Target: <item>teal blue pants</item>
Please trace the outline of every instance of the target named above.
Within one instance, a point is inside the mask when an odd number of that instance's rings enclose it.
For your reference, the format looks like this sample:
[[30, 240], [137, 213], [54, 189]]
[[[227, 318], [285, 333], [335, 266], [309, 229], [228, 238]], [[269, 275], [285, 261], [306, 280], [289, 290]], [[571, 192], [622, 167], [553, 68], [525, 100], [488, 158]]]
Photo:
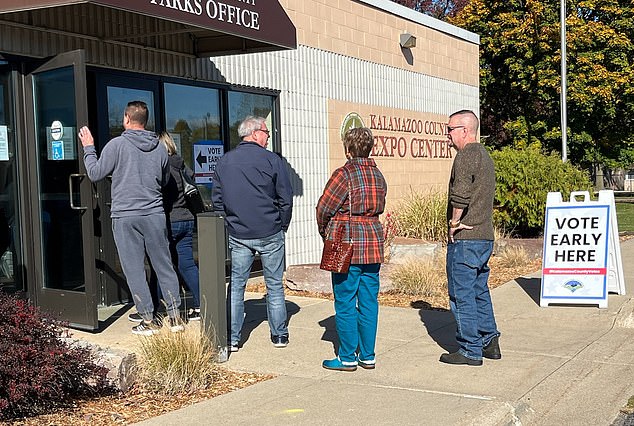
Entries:
[[332, 273], [333, 292], [335, 299], [335, 318], [339, 341], [339, 347], [338, 356], [341, 361], [352, 362], [358, 359], [366, 361], [375, 360], [375, 346], [378, 318], [378, 300], [380, 263], [372, 264], [354, 264], [350, 266], [348, 273], [344, 274]]

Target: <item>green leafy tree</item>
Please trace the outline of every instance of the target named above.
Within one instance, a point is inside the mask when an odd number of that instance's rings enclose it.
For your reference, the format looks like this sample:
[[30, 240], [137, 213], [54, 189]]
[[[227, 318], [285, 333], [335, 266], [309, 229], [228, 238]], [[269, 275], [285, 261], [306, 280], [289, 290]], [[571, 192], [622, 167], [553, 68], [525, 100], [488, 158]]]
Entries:
[[[482, 134], [491, 137], [487, 144], [499, 147], [511, 145], [520, 148], [532, 145], [551, 151], [561, 149], [560, 110], [560, 54], [559, 3], [540, 0], [472, 0], [449, 22], [480, 35], [481, 39], [480, 71]], [[631, 77], [634, 73], [634, 3], [630, 0], [571, 0], [567, 2], [568, 120], [569, 159], [575, 163], [590, 168], [599, 164], [608, 167], [628, 166], [634, 157], [634, 82]]]

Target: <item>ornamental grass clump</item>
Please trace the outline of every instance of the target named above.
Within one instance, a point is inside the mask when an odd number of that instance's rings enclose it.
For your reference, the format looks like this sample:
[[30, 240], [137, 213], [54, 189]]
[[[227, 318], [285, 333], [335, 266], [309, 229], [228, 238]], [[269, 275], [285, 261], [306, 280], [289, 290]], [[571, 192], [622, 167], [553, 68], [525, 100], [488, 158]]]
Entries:
[[418, 296], [428, 298], [439, 296], [443, 296], [447, 294], [447, 282], [444, 256], [437, 256], [437, 259], [412, 259], [401, 265], [396, 266], [390, 276], [395, 291], [402, 294], [410, 296]]
[[531, 259], [528, 253], [524, 247], [508, 245], [501, 249], [501, 251], [495, 256], [499, 261], [499, 266], [506, 268], [514, 268], [526, 265], [531, 263]]
[[0, 292], [0, 420], [34, 416], [49, 413], [57, 409], [71, 406], [74, 400], [107, 395], [114, 392], [114, 388], [107, 378], [108, 369], [99, 365], [92, 351], [68, 339], [68, 333], [56, 319], [32, 306], [26, 301]]
[[168, 327], [164, 327], [160, 333], [146, 338], [141, 338], [141, 357], [138, 368], [137, 384], [146, 389], [167, 394], [174, 394], [210, 388], [212, 381], [212, 376], [216, 365], [215, 360], [216, 354], [212, 340], [204, 333], [199, 326], [190, 325], [181, 333], [171, 333]]
[[439, 242], [445, 242], [447, 238], [447, 195], [437, 190], [431, 189], [423, 192], [412, 191], [404, 201], [402, 201], [392, 213], [397, 231], [397, 236]]

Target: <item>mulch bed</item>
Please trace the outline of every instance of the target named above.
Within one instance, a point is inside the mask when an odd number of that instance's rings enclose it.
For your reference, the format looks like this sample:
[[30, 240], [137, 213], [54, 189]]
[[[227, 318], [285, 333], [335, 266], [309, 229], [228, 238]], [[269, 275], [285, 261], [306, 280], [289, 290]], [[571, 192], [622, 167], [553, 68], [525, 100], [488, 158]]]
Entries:
[[273, 378], [275, 376], [251, 373], [237, 372], [222, 368], [218, 368], [213, 377], [211, 386], [207, 389], [174, 395], [166, 395], [134, 389], [124, 394], [76, 402], [72, 407], [50, 414], [0, 424], [13, 425], [47, 426], [86, 425], [96, 426], [125, 425], [136, 423], [154, 417], [221, 395]]

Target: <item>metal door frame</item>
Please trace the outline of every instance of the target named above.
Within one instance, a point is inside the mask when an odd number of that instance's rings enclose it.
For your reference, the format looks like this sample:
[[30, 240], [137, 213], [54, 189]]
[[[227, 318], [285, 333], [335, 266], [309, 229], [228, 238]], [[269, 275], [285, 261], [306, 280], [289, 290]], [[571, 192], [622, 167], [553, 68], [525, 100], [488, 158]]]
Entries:
[[[40, 193], [38, 161], [33, 157], [39, 154], [35, 148], [37, 138], [34, 84], [34, 74], [61, 68], [72, 66], [74, 71], [75, 101], [75, 111], [77, 127], [88, 124], [85, 54], [84, 50], [76, 50], [57, 55], [28, 72], [25, 79], [25, 99], [26, 143], [28, 150], [25, 154], [30, 165], [28, 172], [29, 189], [28, 194], [31, 214], [29, 215], [32, 240], [31, 258], [33, 268], [30, 283], [30, 287], [35, 304], [43, 309], [58, 315], [61, 320], [68, 322], [69, 326], [82, 329], [95, 330], [99, 327], [97, 308], [98, 301], [96, 275], [94, 244], [93, 213], [94, 201], [92, 184], [88, 179], [83, 161], [78, 158], [79, 173], [85, 176], [75, 181], [79, 188], [80, 199], [85, 207], [81, 214], [82, 245], [84, 273], [84, 292], [79, 292], [46, 288], [44, 282], [43, 257], [41, 250], [43, 236], [40, 231], [41, 216], [39, 195]], [[78, 137], [77, 140], [77, 150], [79, 158], [84, 151]]]

